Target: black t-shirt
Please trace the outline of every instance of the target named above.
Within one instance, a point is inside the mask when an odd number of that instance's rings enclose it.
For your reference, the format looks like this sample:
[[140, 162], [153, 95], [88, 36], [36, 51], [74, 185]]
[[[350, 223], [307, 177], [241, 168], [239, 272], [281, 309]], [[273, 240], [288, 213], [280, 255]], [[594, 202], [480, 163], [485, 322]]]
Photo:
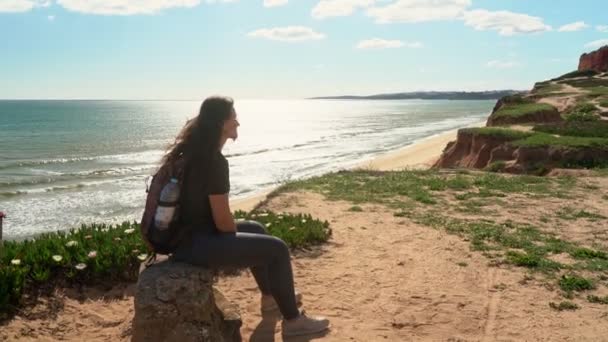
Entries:
[[228, 160], [219, 152], [211, 165], [193, 166], [189, 169], [185, 170], [185, 178], [180, 198], [181, 210], [180, 221], [185, 225], [191, 226], [195, 232], [213, 233], [217, 230], [212, 214], [208, 195], [217, 194], [226, 194], [230, 191], [229, 170]]

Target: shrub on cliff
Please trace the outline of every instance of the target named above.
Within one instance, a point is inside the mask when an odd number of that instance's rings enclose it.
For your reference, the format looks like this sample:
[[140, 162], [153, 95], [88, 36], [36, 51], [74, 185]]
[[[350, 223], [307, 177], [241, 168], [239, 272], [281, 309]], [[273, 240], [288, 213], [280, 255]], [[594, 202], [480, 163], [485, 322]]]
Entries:
[[552, 81], [556, 81], [580, 77], [590, 77], [594, 76], [598, 74], [599, 73], [593, 70], [584, 70], [580, 71], [576, 70], [577, 71], [570, 72], [563, 75], [559, 77], [552, 79]]
[[592, 137], [608, 138], [608, 122], [604, 121], [570, 121], [560, 125], [536, 125], [533, 129], [534, 131], [565, 136]]

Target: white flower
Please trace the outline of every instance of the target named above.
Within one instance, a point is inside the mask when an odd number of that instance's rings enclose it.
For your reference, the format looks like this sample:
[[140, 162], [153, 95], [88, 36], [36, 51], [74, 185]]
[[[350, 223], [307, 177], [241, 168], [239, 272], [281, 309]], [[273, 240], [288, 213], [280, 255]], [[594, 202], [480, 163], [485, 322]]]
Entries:
[[97, 252], [95, 251], [91, 251], [88, 253], [88, 257], [91, 258], [96, 258], [97, 254]]
[[101, 231], [104, 232], [108, 232], [110, 228], [108, 227], [104, 227], [106, 228], [102, 228]]
[[136, 230], [132, 228], [131, 229], [127, 229], [123, 232], [126, 234], [131, 234]]
[[302, 219], [301, 223], [302, 222], [304, 224], [308, 221], [306, 219]]
[[87, 240], [92, 239], [92, 235], [87, 235], [83, 238]]
[[241, 218], [237, 218], [236, 221], [239, 222], [245, 221], [245, 219]]
[[60, 255], [53, 255], [52, 258], [54, 261], [59, 262], [64, 258]]
[[293, 226], [288, 229], [291, 231], [292, 231], [296, 229], [296, 228], [297, 227]]
[[119, 237], [115, 237], [114, 240], [117, 241], [121, 241], [121, 238]]
[[270, 227], [272, 224], [272, 222], [270, 222], [266, 224], [266, 227]]
[[78, 270], [84, 270], [87, 266], [87, 265], [83, 263], [78, 263], [80, 264], [75, 265], [75, 268]]
[[135, 249], [131, 252], [134, 254], [136, 254], [140, 252], [138, 249]]
[[12, 259], [11, 262], [12, 265], [19, 265], [21, 264], [21, 260], [19, 259]]
[[141, 254], [136, 257], [141, 261], [145, 261], [148, 256], [148, 255], [144, 253], [145, 254]]
[[65, 245], [67, 247], [73, 247], [77, 245], [78, 244], [77, 241], [71, 240], [72, 241], [68, 241]]
[[257, 216], [262, 217], [266, 217], [270, 214], [266, 213], [261, 213]]

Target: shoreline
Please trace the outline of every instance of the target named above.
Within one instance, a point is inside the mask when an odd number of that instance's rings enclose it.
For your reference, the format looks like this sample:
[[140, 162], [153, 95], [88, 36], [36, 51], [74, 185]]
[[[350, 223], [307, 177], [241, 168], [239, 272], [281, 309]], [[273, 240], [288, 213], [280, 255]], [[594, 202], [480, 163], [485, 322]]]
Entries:
[[[424, 138], [404, 147], [378, 155], [367, 160], [356, 164], [346, 169], [365, 169], [381, 171], [401, 170], [406, 168], [421, 169], [429, 168], [441, 155], [447, 143], [456, 139], [459, 128], [430, 136]], [[236, 211], [236, 210], [251, 211], [256, 205], [265, 200], [268, 195], [279, 186], [272, 186], [246, 197], [234, 199], [230, 201], [231, 210]], [[462, 128], [477, 127], [485, 125], [486, 121], [484, 120], [469, 125]]]

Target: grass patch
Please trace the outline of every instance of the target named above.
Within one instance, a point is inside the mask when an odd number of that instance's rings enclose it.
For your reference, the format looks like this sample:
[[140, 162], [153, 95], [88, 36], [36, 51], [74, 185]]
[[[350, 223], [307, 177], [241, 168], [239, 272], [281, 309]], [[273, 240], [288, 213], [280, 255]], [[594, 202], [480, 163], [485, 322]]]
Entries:
[[555, 112], [558, 110], [553, 106], [548, 104], [542, 103], [525, 103], [521, 104], [508, 104], [504, 106], [492, 114], [495, 118], [503, 117], [507, 117], [516, 118], [540, 112]]
[[532, 92], [538, 95], [545, 95], [563, 90], [563, 86], [559, 84], [546, 82], [542, 82], [535, 84], [534, 88]]
[[544, 147], [555, 146], [579, 148], [608, 148], [608, 138], [587, 137], [565, 136], [554, 136], [550, 134], [542, 133], [536, 133], [524, 139], [511, 142], [514, 146], [529, 147]]
[[562, 275], [558, 283], [561, 289], [566, 292], [578, 291], [578, 292], [582, 291], [595, 289], [595, 284], [589, 279], [573, 274], [571, 275]]
[[499, 172], [503, 170], [506, 166], [506, 162], [504, 161], [494, 161], [485, 168], [486, 171], [491, 172]]
[[468, 263], [466, 262], [458, 262], [457, 265], [463, 267], [467, 267], [468, 265]]
[[565, 79], [584, 77], [591, 77], [596, 75], [599, 73], [596, 71], [592, 70], [588, 69], [590, 70], [584, 70], [582, 71], [576, 70], [565, 74], [552, 80], [552, 81], [567, 80]]
[[586, 89], [589, 91], [588, 97], [594, 98], [602, 96], [608, 96], [608, 83], [607, 85], [590, 88]]
[[363, 212], [363, 209], [359, 206], [352, 206], [352, 207], [348, 209], [348, 211], [355, 212]]
[[600, 78], [591, 77], [582, 79], [574, 80], [565, 80], [559, 83], [567, 84], [574, 87], [579, 88], [589, 89], [590, 88], [604, 87], [608, 87], [608, 80]]
[[608, 122], [604, 121], [598, 121], [594, 122], [567, 122], [563, 124], [555, 125], [545, 124], [547, 125], [535, 125], [532, 130], [536, 132], [541, 132], [563, 136], [591, 137], [608, 138]]
[[579, 219], [584, 218], [594, 221], [601, 219], [605, 219], [607, 218], [599, 214], [593, 213], [583, 210], [579, 210], [569, 207], [564, 207], [557, 211], [557, 216], [562, 219], [569, 220], [575, 220]]
[[588, 301], [592, 303], [596, 303], [601, 304], [608, 305], [608, 296], [599, 297], [599, 296], [592, 295], [588, 295], [587, 298]]
[[579, 309], [578, 305], [569, 301], [563, 301], [558, 304], [554, 303], [555, 302], [550, 302], [549, 305], [552, 309], [559, 311], [573, 311]]
[[608, 108], [608, 98], [604, 99], [602, 99], [599, 101], [599, 105], [602, 107]]
[[459, 130], [465, 133], [476, 135], [489, 136], [498, 138], [503, 139], [509, 141], [523, 139], [528, 137], [532, 135], [531, 133], [522, 131], [505, 128], [495, 127], [476, 127], [474, 128], [467, 128]]

